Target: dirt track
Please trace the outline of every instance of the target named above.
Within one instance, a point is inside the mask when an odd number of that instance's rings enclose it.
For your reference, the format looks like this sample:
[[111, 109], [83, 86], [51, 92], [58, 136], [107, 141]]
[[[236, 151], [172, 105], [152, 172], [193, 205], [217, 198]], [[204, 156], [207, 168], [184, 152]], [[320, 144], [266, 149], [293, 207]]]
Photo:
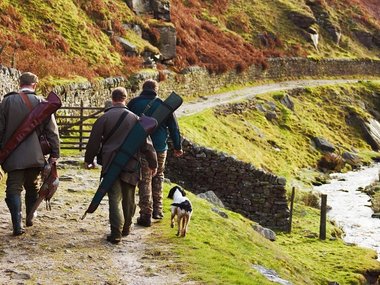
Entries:
[[[68, 168], [59, 170], [60, 178], [60, 186], [52, 201], [52, 211], [46, 211], [44, 202], [40, 205], [34, 227], [27, 228], [27, 233], [19, 237], [12, 237], [10, 216], [2, 196], [1, 200], [3, 205], [0, 209], [0, 284], [166, 284], [179, 284], [180, 273], [167, 270], [154, 253], [159, 250], [165, 252], [165, 248], [157, 248], [146, 238], [154, 233], [154, 225], [150, 228], [145, 228], [135, 225], [131, 235], [123, 239], [122, 243], [118, 245], [112, 245], [104, 239], [109, 232], [107, 199], [106, 197], [96, 212], [87, 216], [84, 221], [80, 219], [88, 205], [92, 196], [90, 189], [96, 189], [98, 183], [99, 171], [90, 171], [82, 169], [77, 165], [67, 164], [61, 160], [60, 165]], [[78, 156], [77, 161], [82, 159]]]

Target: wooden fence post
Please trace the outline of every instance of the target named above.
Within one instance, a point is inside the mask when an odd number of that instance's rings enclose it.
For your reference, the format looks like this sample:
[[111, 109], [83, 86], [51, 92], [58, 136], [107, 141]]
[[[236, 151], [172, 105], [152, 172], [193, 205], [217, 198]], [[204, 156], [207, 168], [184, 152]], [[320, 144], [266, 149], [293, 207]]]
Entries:
[[[80, 128], [79, 132], [80, 136], [79, 146], [79, 150], [82, 151], [83, 141], [83, 124], [80, 124]], [[81, 100], [81, 104], [79, 105], [81, 105], [80, 114], [80, 121], [82, 121], [83, 123], [84, 117], [83, 100]]]
[[326, 194], [322, 194], [321, 197], [321, 205], [320, 224], [320, 232], [319, 237], [321, 240], [325, 240], [326, 238], [326, 222], [327, 204], [327, 196]]
[[290, 205], [290, 214], [289, 218], [288, 233], [291, 233], [292, 225], [293, 208], [295, 196], [295, 187], [293, 187], [292, 190]]

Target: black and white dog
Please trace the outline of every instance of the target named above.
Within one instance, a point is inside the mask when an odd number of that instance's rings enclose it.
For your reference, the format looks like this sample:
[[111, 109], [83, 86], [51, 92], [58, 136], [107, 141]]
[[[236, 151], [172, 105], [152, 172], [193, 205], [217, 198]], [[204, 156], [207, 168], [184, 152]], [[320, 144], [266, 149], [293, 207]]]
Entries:
[[187, 232], [188, 225], [192, 214], [192, 205], [190, 201], [186, 196], [185, 191], [178, 186], [176, 186], [169, 190], [168, 198], [173, 199], [173, 203], [171, 205], [171, 227], [174, 228], [174, 220], [177, 215], [177, 221], [178, 227], [177, 236], [185, 237]]

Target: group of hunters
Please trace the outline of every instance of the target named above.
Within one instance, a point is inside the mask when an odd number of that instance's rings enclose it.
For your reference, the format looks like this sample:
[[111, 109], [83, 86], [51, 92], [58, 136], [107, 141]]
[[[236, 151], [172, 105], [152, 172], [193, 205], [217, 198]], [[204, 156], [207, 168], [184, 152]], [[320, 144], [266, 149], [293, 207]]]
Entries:
[[[135, 190], [138, 185], [140, 215], [137, 219], [137, 224], [148, 228], [152, 223], [152, 219], [163, 219], [163, 185], [165, 164], [168, 148], [167, 140], [169, 136], [173, 142], [174, 154], [177, 158], [183, 154], [178, 123], [173, 112], [164, 122], [157, 127], [151, 135], [147, 137], [137, 153], [134, 152], [108, 191], [110, 233], [107, 237], [107, 241], [116, 244], [120, 242], [122, 237], [131, 234], [132, 220], [136, 210], [135, 197]], [[29, 133], [25, 138], [17, 140], [7, 158], [0, 162], [3, 169], [7, 174], [5, 202], [10, 211], [13, 228], [13, 235], [17, 236], [25, 233], [22, 221], [22, 203], [21, 192], [25, 188], [26, 227], [32, 226], [36, 213], [33, 207], [39, 196], [40, 174], [45, 165], [56, 163], [60, 156], [60, 142], [58, 128], [53, 112]], [[143, 83], [142, 92], [126, 104], [127, 96], [127, 90], [122, 87], [115, 88], [111, 94], [112, 105], [94, 123], [86, 148], [84, 160], [86, 168], [93, 168], [97, 166], [96, 157], [100, 155], [102, 159], [101, 177], [106, 174], [120, 147], [133, 127], [143, 115], [150, 116], [162, 102], [158, 95], [158, 82], [150, 79]], [[39, 78], [31, 72], [23, 72], [19, 79], [19, 90], [6, 94], [0, 104], [0, 154], [10, 138], [22, 132], [19, 128], [22, 122], [32, 114], [33, 108], [45, 99], [35, 93]], [[50, 154], [44, 155], [42, 151], [39, 136], [44, 133], [50, 145]]]

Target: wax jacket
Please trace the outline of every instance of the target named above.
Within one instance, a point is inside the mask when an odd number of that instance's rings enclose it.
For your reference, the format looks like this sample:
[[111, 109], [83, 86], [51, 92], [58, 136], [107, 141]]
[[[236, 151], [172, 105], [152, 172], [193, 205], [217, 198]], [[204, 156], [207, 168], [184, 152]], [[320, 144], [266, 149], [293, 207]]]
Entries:
[[[92, 164], [94, 163], [94, 159], [100, 150], [102, 150], [102, 176], [106, 173], [111, 162], [130, 131], [137, 122], [139, 118], [138, 116], [128, 110], [122, 103], [116, 104], [105, 111], [103, 115], [97, 119], [93, 126], [88, 143], [87, 143], [85, 155], [85, 163]], [[132, 159], [130, 159], [120, 175], [120, 179], [135, 186], [141, 177], [140, 168], [140, 156], [142, 152], [147, 159], [151, 169], [157, 168], [157, 157], [150, 138], [148, 137], [138, 153], [134, 154]], [[109, 132], [113, 129], [123, 112], [127, 112], [127, 115], [115, 131], [102, 146], [103, 139], [108, 137]]]
[[[52, 150], [51, 156], [54, 157], [59, 158], [60, 154], [60, 144], [58, 128], [54, 115], [51, 115], [49, 119], [42, 124], [30, 135], [22, 142], [18, 146], [9, 156], [2, 165], [2, 168], [7, 172], [15, 170], [25, 169], [35, 167], [43, 167], [45, 163], [45, 158], [42, 152], [38, 137], [39, 133], [44, 132], [51, 146]], [[18, 92], [13, 92], [6, 94], [0, 104], [0, 147], [5, 144], [28, 114], [30, 113], [30, 110], [21, 97]], [[28, 97], [33, 108], [44, 99], [31, 90], [28, 89], [23, 91]]]

